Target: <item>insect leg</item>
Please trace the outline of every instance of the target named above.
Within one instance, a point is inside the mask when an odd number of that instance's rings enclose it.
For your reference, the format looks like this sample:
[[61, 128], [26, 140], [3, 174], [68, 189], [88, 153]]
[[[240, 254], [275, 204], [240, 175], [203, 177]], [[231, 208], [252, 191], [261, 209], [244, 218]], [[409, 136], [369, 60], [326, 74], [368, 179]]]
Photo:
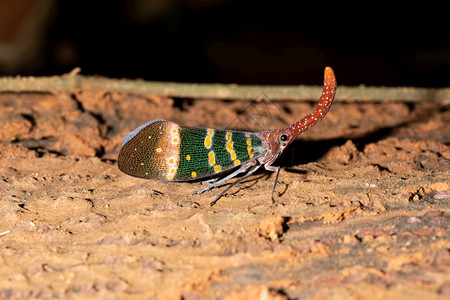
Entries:
[[216, 181], [208, 186], [196, 192], [198, 194], [202, 193], [215, 187], [225, 182], [239, 174], [247, 171], [250, 167], [255, 165], [256, 163], [256, 161], [251, 161], [243, 165], [238, 169], [233, 172], [227, 176], [221, 179]]
[[213, 206], [224, 194], [239, 182], [247, 177], [256, 171], [262, 165], [255, 165], [248, 173], [234, 181], [231, 185], [226, 188], [210, 203], [210, 206]]
[[202, 182], [209, 183], [213, 183], [219, 180], [221, 178], [213, 178], [209, 179]]
[[281, 167], [280, 169], [279, 165], [278, 167], [265, 164], [264, 166], [266, 170], [274, 172], [276, 172], [276, 175], [274, 185], [272, 190], [271, 197], [272, 202], [274, 202], [274, 198], [273, 197], [277, 183]]
[[210, 206], [216, 205], [214, 204], [230, 189], [240, 181], [241, 180], [240, 178], [235, 181], [229, 186], [222, 191], [214, 200], [210, 202]]
[[277, 183], [281, 168], [279, 167], [277, 167], [276, 175], [274, 185], [272, 190], [271, 197], [272, 203], [274, 203], [274, 197], [273, 197]]

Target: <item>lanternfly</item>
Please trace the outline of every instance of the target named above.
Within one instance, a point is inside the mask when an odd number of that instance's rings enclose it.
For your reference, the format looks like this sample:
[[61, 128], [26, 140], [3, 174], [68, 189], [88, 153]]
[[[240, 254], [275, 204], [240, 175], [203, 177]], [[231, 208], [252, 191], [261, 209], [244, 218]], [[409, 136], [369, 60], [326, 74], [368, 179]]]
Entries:
[[147, 122], [126, 135], [123, 140], [118, 160], [118, 167], [125, 173], [136, 177], [167, 181], [184, 181], [201, 180], [211, 182], [211, 184], [196, 193], [201, 193], [213, 188], [235, 177], [241, 173], [245, 173], [218, 195], [210, 204], [214, 205], [232, 186], [253, 173], [263, 165], [266, 170], [276, 172], [276, 178], [272, 193], [272, 200], [280, 169], [272, 164], [281, 154], [286, 147], [299, 135], [323, 119], [329, 110], [334, 99], [337, 85], [334, 73], [330, 67], [325, 67], [323, 91], [315, 111], [289, 126], [283, 129], [251, 132], [190, 127], [184, 126], [170, 121], [158, 119]]

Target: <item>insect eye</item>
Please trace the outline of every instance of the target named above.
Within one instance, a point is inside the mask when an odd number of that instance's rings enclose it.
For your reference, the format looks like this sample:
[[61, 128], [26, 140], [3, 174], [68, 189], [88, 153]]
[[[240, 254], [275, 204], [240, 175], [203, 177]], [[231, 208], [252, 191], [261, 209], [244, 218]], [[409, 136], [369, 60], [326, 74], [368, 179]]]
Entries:
[[288, 138], [286, 134], [282, 134], [280, 137], [280, 140], [283, 141], [287, 141]]

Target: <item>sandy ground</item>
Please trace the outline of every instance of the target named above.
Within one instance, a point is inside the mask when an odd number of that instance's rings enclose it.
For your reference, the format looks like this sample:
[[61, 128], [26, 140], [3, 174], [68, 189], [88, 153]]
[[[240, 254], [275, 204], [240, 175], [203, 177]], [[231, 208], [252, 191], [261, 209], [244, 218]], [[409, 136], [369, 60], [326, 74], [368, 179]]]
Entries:
[[[243, 102], [161, 98], [157, 96], [140, 96], [81, 90], [74, 94], [60, 93], [2, 93], [0, 99], [0, 299], [56, 298], [203, 299], [448, 299], [450, 295], [450, 109], [438, 103], [335, 103], [325, 120], [299, 138], [284, 154], [278, 163], [283, 166], [273, 202], [269, 199], [275, 175], [260, 171], [235, 187], [212, 208], [208, 204], [222, 189], [215, 189], [200, 195], [193, 193], [204, 187], [204, 183], [167, 183], [134, 178], [119, 172], [116, 162], [121, 140], [128, 131], [151, 119], [168, 119], [187, 125], [225, 128], [233, 120], [239, 120], [232, 127], [248, 127], [268, 121], [268, 128], [281, 128], [312, 111], [315, 104], [286, 102], [267, 108], [267, 102], [243, 108]], [[270, 116], [258, 116], [259, 108]]]

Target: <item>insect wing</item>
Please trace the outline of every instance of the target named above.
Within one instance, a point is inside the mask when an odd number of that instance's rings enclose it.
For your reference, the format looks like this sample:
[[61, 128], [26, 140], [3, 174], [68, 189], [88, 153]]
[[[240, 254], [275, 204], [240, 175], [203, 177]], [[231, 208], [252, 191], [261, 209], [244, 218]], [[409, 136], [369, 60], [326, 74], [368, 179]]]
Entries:
[[118, 163], [120, 170], [129, 175], [142, 178], [170, 181], [189, 181], [211, 176], [238, 166], [252, 159], [256, 159], [265, 153], [261, 139], [253, 133], [237, 131], [220, 130], [181, 126], [173, 122], [162, 120], [153, 120], [137, 128], [125, 136], [119, 156]]
[[208, 129], [180, 126], [180, 135], [181, 143], [178, 169], [174, 180], [184, 181], [198, 179], [211, 176], [238, 166], [250, 160], [260, 157], [266, 150], [262, 147], [262, 141], [253, 133], [237, 131]]
[[173, 180], [177, 169], [180, 147], [179, 125], [170, 121], [162, 120], [153, 120], [137, 128], [125, 136], [122, 148], [119, 154], [118, 165], [120, 170], [129, 175], [142, 178], [164, 180]]

